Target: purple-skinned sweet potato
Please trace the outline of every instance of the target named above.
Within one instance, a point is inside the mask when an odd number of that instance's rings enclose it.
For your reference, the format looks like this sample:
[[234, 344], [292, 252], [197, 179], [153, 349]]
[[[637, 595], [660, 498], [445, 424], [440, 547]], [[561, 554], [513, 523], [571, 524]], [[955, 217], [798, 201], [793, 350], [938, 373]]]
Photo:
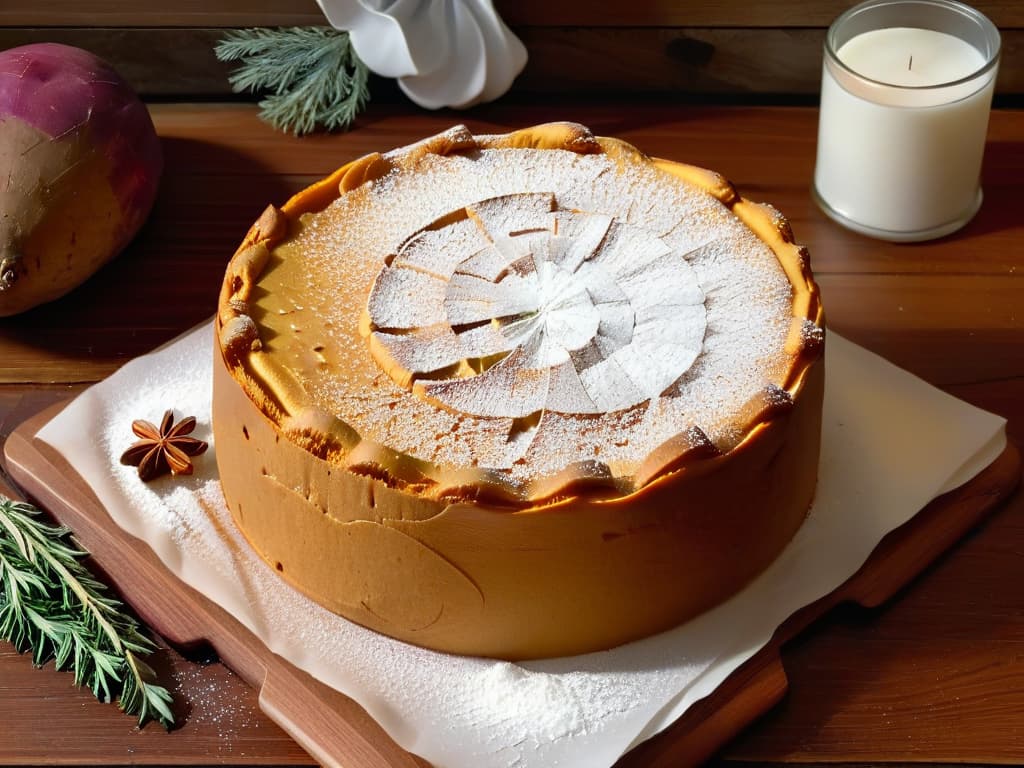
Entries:
[[105, 62], [85, 50], [44, 42], [0, 52], [0, 316], [11, 315], [56, 298], [76, 287], [125, 247], [144, 222], [152, 206], [162, 168], [161, 146], [146, 108], [122, 78]]

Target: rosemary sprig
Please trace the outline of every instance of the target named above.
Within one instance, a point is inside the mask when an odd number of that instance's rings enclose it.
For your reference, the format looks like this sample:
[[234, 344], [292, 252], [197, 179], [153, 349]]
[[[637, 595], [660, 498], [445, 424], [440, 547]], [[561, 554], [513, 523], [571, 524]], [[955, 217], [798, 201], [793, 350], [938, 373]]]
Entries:
[[121, 710], [138, 717], [139, 726], [152, 718], [169, 729], [174, 723], [171, 694], [156, 682], [156, 673], [139, 657], [153, 652], [155, 645], [141, 633], [139, 624], [80, 562], [88, 553], [70, 543], [68, 528], [48, 524], [38, 519], [39, 510], [28, 504], [0, 497], [0, 638], [10, 641], [21, 652], [31, 649], [34, 663], [39, 666], [52, 658], [57, 669], [72, 669], [76, 686], [88, 686], [99, 700], [110, 703], [116, 696]]
[[368, 69], [353, 49], [347, 32], [327, 27], [294, 27], [277, 29], [261, 28], [231, 31], [216, 45], [215, 54], [222, 61], [241, 61], [241, 66], [228, 78], [234, 91], [270, 92], [260, 103], [261, 117], [278, 129], [300, 135], [310, 133], [319, 125], [330, 131], [348, 128], [368, 100]]

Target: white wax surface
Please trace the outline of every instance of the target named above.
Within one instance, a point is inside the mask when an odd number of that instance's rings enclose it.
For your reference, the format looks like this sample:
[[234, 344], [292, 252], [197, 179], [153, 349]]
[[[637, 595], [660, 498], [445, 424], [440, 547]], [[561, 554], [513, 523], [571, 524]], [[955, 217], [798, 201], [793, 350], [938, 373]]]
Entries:
[[947, 34], [922, 29], [894, 28], [867, 32], [851, 39], [835, 53], [842, 64], [826, 56], [823, 72], [815, 188], [828, 207], [859, 229], [895, 239], [923, 239], [955, 230], [974, 214], [980, 199], [980, 174], [996, 68], [970, 78], [985, 66], [984, 54], [966, 42]]
[[836, 53], [837, 57], [852, 70], [867, 78], [892, 85], [915, 87], [935, 86], [953, 82], [969, 76], [983, 67], [985, 60], [980, 51], [962, 39], [948, 34], [926, 29], [898, 27], [867, 32], [848, 40]]

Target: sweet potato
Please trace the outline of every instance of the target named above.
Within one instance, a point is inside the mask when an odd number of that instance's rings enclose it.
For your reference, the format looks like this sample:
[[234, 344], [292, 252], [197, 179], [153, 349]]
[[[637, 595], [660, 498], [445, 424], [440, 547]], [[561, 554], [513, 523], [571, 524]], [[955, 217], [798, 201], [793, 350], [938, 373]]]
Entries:
[[152, 207], [162, 167], [161, 147], [147, 109], [121, 77], [110, 66], [89, 52], [68, 46], [47, 43], [29, 45], [0, 52], [0, 316], [14, 314], [66, 294], [124, 248], [141, 226]]

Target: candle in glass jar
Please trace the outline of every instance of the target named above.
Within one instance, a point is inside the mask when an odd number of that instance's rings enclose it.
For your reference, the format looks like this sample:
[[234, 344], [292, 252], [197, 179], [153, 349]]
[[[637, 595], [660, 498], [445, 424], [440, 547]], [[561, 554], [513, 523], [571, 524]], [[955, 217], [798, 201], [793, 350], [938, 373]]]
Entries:
[[[980, 172], [995, 75], [998, 34], [987, 19], [966, 6], [946, 0], [908, 0], [904, 2], [867, 2], [843, 15], [830, 30], [823, 73], [815, 193], [826, 213], [855, 230], [892, 240], [918, 240], [941, 236], [959, 228], [973, 216], [981, 203]], [[934, 27], [943, 27], [941, 12], [951, 8], [953, 20], [963, 21], [965, 11], [987, 22], [996, 44], [979, 46], [963, 23], [946, 25], [954, 32], [922, 26], [901, 26], [917, 19]], [[872, 20], [870, 11], [877, 7], [885, 12]], [[901, 17], [892, 12], [902, 6], [906, 12]], [[887, 27], [873, 22], [897, 22]]]

